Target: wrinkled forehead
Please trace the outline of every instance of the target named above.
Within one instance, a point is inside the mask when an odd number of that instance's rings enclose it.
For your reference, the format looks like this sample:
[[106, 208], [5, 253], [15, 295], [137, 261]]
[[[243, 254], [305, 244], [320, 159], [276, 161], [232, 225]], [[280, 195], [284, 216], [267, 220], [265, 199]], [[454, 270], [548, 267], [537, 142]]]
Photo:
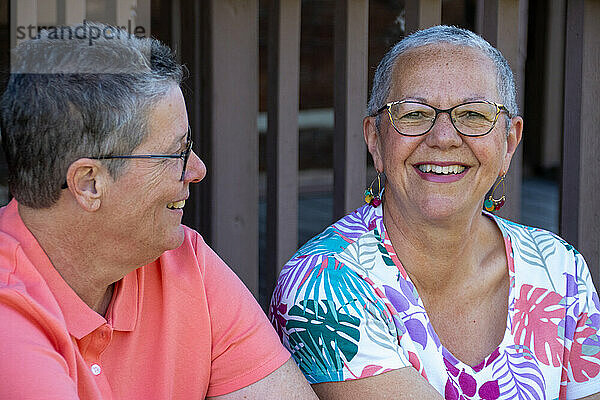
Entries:
[[445, 92], [453, 93], [457, 98], [466, 100], [472, 97], [483, 97], [489, 100], [498, 101], [497, 70], [492, 60], [480, 50], [475, 48], [444, 43], [433, 44], [411, 49], [400, 55], [397, 59], [393, 69], [388, 102], [406, 97], [422, 97], [435, 96]]

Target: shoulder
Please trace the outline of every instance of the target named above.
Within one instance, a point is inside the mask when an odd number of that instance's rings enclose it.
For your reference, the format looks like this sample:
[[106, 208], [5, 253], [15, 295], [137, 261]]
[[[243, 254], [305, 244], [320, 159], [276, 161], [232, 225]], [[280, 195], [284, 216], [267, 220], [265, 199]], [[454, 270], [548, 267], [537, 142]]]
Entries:
[[518, 282], [525, 283], [534, 287], [546, 288], [559, 293], [563, 296], [573, 292], [574, 287], [579, 286], [583, 289], [582, 283], [590, 279], [590, 272], [583, 257], [572, 245], [556, 234], [547, 230], [520, 224], [495, 216], [493, 216], [503, 234], [509, 257], [509, 265], [511, 260], [514, 265], [514, 273]]
[[376, 227], [377, 222], [382, 220], [380, 212], [367, 204], [342, 218], [311, 239], [299, 249], [292, 259], [304, 257], [312, 255], [319, 255], [326, 256], [335, 254], [341, 252], [363, 235]]
[[[315, 285], [320, 288], [322, 279], [332, 286], [338, 285], [340, 280], [354, 280], [359, 278], [352, 269], [357, 262], [353, 261], [355, 257], [345, 257], [345, 253], [352, 253], [358, 243], [371, 236], [373, 231], [380, 229], [382, 224], [381, 211], [366, 205], [345, 216], [311, 239], [297, 251], [294, 255], [283, 267], [278, 280], [274, 295], [280, 299], [294, 293], [302, 287], [309, 291]], [[349, 288], [356, 287], [351, 284]]]

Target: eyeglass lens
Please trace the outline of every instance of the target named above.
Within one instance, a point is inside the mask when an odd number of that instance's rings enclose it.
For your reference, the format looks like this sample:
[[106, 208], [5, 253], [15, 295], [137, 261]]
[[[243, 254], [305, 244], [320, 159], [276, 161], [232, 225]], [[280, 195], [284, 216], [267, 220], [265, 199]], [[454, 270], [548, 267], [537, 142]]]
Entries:
[[[452, 123], [457, 130], [462, 134], [468, 136], [475, 136], [488, 133], [493, 127], [497, 118], [498, 110], [496, 105], [482, 102], [474, 102], [460, 105], [451, 109], [450, 114]], [[391, 104], [389, 110], [393, 126], [402, 134], [412, 136], [421, 135], [430, 130], [435, 122], [437, 113], [434, 108], [425, 104], [409, 102], [403, 102]]]
[[187, 166], [187, 164], [193, 143], [191, 136], [191, 132], [189, 129], [188, 132], [186, 140], [186, 147], [184, 151], [183, 158], [183, 165], [182, 174], [180, 180], [182, 181], [184, 180]]

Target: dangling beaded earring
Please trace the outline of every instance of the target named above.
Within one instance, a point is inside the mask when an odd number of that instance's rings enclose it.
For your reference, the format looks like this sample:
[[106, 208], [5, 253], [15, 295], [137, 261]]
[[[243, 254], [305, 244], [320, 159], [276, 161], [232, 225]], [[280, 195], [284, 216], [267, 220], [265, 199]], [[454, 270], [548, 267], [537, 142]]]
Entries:
[[[382, 192], [381, 181], [381, 172], [378, 172], [376, 177], [371, 183], [364, 193], [365, 197], [365, 202], [373, 207], [378, 207], [381, 203], [381, 196]], [[373, 185], [377, 179], [378, 185], [378, 189], [377, 193], [373, 193]]]
[[[505, 195], [505, 187], [504, 180], [507, 173], [503, 173], [498, 182], [494, 186], [488, 198], [484, 202], [484, 209], [489, 212], [498, 211], [505, 203], [506, 198]], [[502, 196], [498, 199], [493, 198], [494, 194], [501, 182], [502, 184]]]

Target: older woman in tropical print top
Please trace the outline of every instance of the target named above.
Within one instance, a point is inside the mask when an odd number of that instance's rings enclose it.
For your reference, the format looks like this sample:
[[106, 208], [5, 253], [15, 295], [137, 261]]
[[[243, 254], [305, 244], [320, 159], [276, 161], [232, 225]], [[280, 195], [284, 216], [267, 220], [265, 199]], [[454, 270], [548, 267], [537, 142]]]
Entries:
[[[473, 32], [453, 27], [438, 26], [412, 34], [393, 47], [378, 66], [363, 130], [376, 170], [386, 176], [382, 205], [377, 201], [379, 189], [376, 183], [366, 200], [374, 200], [335, 223], [302, 247], [282, 270], [270, 307], [270, 317], [284, 342], [321, 399], [437, 398], [456, 399], [600, 399], [600, 303], [583, 256], [553, 233], [512, 223], [483, 210], [500, 207], [502, 185], [494, 185], [504, 177], [521, 137], [524, 121], [518, 116], [512, 72], [502, 54]], [[495, 197], [486, 197], [487, 191], [496, 186]]]

